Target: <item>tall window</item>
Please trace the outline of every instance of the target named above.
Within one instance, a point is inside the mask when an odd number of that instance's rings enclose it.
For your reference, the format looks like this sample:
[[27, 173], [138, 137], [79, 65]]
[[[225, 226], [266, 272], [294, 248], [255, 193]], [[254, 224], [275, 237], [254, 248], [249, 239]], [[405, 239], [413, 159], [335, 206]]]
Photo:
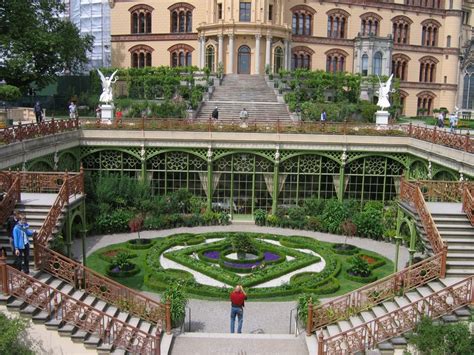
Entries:
[[192, 66], [192, 53], [194, 50], [194, 48], [186, 44], [177, 44], [167, 49], [170, 53], [170, 64], [172, 67], [183, 66]]
[[211, 45], [206, 48], [206, 67], [212, 72], [216, 71], [215, 70], [215, 50], [214, 46]]
[[326, 71], [329, 72], [335, 73], [337, 72], [341, 72], [345, 71], [346, 58], [348, 55], [345, 51], [338, 49], [334, 49], [326, 52]]
[[436, 58], [428, 56], [427, 56], [420, 59], [419, 81], [422, 82], [436, 82], [436, 66], [438, 62]]
[[392, 19], [393, 27], [393, 39], [395, 44], [409, 44], [410, 30], [410, 26], [412, 22], [408, 17], [404, 16], [398, 16]]
[[427, 91], [426, 91], [419, 93], [417, 96], [417, 114], [420, 115], [431, 115], [434, 103], [434, 100], [436, 96], [431, 92]]
[[449, 34], [447, 37], [446, 43], [446, 47], [449, 48], [451, 47], [451, 37]]
[[131, 67], [138, 68], [152, 66], [152, 56], [153, 48], [150, 47], [146, 45], [137, 45], [133, 47], [129, 49], [129, 50], [131, 57]]
[[361, 64], [362, 72], [362, 76], [367, 76], [368, 74], [368, 55], [366, 54], [365, 53], [362, 57], [362, 66]]
[[192, 32], [192, 13], [195, 7], [187, 3], [182, 2], [173, 5], [168, 8], [170, 12], [170, 21], [171, 25], [170, 32], [175, 33], [187, 33]]
[[392, 74], [394, 74], [394, 77], [398, 78], [402, 81], [407, 81], [408, 63], [410, 61], [409, 57], [403, 54], [397, 53], [392, 56]]
[[473, 108], [474, 96], [474, 65], [469, 65], [464, 71], [463, 91], [462, 104], [462, 108], [465, 109], [471, 109]]
[[361, 16], [361, 30], [360, 32], [362, 36], [366, 36], [371, 35], [378, 36], [379, 34], [379, 30], [381, 18], [380, 16], [374, 13], [367, 13], [362, 15]]
[[239, 12], [239, 21], [242, 22], [250, 22], [251, 20], [251, 2], [245, 2], [241, 1], [240, 3]]
[[378, 75], [378, 76], [382, 75], [382, 54], [381, 52], [377, 52], [374, 54], [373, 61], [373, 70], [372, 74], [374, 75]]
[[399, 90], [399, 101], [400, 107], [398, 111], [400, 115], [403, 115], [405, 113], [406, 101], [407, 96], [408, 98], [408, 93], [402, 90]]
[[327, 12], [328, 17], [327, 30], [327, 36], [331, 38], [347, 38], [347, 20], [350, 14], [345, 11], [340, 9], [335, 9]]
[[314, 9], [308, 6], [304, 5], [299, 5], [291, 8], [292, 14], [292, 33], [296, 35], [304, 35], [308, 36], [312, 35], [313, 25], [313, 17], [315, 13]]
[[422, 37], [421, 46], [437, 47], [438, 35], [440, 25], [437, 21], [429, 19], [431, 20], [422, 21]]
[[292, 50], [292, 68], [295, 69], [300, 68], [307, 69], [311, 69], [311, 62], [312, 56], [315, 52], [313, 50], [307, 47], [301, 46], [297, 46], [299, 47], [294, 47]]
[[152, 12], [154, 8], [147, 5], [142, 4], [131, 7], [129, 10], [131, 15], [131, 34], [143, 34], [152, 32]]
[[273, 21], [273, 5], [271, 4], [269, 4], [268, 9], [268, 21]]
[[276, 47], [274, 51], [274, 56], [273, 67], [274, 73], [277, 73], [281, 70], [279, 69], [283, 69], [284, 61], [284, 52], [282, 48], [280, 47]]
[[220, 20], [223, 18], [222, 7], [223, 6], [222, 3], [218, 3], [220, 4], [217, 4], [217, 19]]

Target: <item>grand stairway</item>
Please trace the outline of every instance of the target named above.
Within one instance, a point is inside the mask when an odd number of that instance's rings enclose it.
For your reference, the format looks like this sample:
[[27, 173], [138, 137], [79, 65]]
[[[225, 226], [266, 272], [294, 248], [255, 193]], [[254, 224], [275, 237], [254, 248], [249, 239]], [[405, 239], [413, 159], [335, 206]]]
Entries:
[[269, 88], [263, 76], [253, 75], [226, 75], [222, 82], [221, 86], [216, 87], [214, 92], [210, 101], [205, 101], [198, 115], [198, 119], [203, 120], [208, 120], [216, 105], [219, 109], [219, 121], [224, 122], [238, 122], [240, 111], [245, 107], [249, 114], [249, 122], [256, 120], [259, 122], [290, 122], [291, 120], [286, 105], [278, 102], [273, 90]]

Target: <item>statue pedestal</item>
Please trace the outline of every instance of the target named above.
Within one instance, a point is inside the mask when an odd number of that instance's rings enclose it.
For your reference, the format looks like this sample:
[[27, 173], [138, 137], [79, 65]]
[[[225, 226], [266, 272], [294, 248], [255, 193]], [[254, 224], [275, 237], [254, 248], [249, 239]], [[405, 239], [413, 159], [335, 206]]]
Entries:
[[112, 104], [102, 104], [101, 107], [101, 123], [107, 124], [111, 124], [114, 117], [114, 105]]
[[385, 111], [377, 111], [376, 114], [376, 125], [388, 125], [388, 121], [390, 116], [389, 112]]

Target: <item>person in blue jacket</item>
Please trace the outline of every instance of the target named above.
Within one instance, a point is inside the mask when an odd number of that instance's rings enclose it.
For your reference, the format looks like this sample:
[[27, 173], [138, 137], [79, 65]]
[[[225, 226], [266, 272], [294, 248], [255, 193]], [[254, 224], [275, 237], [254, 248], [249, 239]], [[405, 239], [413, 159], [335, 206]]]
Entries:
[[13, 238], [14, 250], [16, 258], [15, 261], [15, 266], [19, 271], [23, 270], [27, 274], [29, 274], [29, 237], [33, 235], [36, 232], [30, 229], [25, 216], [21, 216], [19, 221], [13, 229]]

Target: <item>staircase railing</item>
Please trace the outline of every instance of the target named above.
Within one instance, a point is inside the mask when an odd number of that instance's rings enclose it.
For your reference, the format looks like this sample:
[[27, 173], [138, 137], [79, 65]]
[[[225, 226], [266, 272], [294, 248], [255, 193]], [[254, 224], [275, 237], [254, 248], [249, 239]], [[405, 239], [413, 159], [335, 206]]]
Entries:
[[464, 187], [463, 194], [463, 210], [466, 214], [472, 226], [474, 226], [474, 187], [472, 187], [467, 185]]
[[3, 196], [2, 200], [0, 202], [0, 224], [7, 220], [14, 208], [16, 203], [20, 201], [20, 178], [18, 175], [7, 172], [0, 172], [0, 186], [3, 191], [6, 191]]
[[425, 316], [434, 319], [444, 315], [466, 305], [469, 305], [473, 300], [473, 276], [468, 278], [427, 296], [389, 313], [348, 330], [327, 338], [326, 339], [321, 331], [318, 337], [318, 355], [331, 354], [350, 354], [373, 348], [379, 343], [401, 334], [414, 328], [421, 318]]
[[47, 313], [49, 317], [66, 322], [96, 336], [106, 344], [121, 348], [133, 354], [160, 354], [160, 331], [159, 327], [154, 335], [148, 333], [78, 300], [7, 265], [4, 257], [0, 257], [0, 286], [3, 293], [13, 296]]
[[358, 313], [363, 310], [368, 309], [403, 292], [425, 284], [430, 281], [437, 278], [444, 278], [446, 270], [447, 247], [441, 237], [424, 201], [422, 192], [417, 185], [402, 179], [400, 187], [400, 196], [402, 200], [412, 204], [419, 214], [424, 228], [435, 255], [389, 276], [325, 303], [316, 306], [311, 304], [308, 307], [308, 318], [306, 330], [309, 335], [321, 327]]

